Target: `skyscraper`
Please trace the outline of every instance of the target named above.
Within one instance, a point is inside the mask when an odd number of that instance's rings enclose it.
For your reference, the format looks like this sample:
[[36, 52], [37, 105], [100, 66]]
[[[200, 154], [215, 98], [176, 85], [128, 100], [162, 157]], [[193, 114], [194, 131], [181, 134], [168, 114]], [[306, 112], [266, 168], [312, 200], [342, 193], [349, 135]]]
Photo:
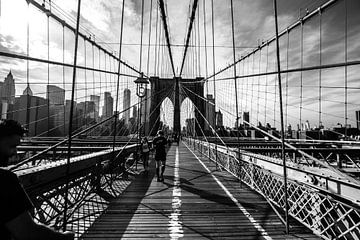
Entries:
[[15, 102], [15, 82], [11, 71], [10, 71], [4, 81], [1, 91], [1, 96], [2, 100], [4, 100], [9, 104], [14, 104]]
[[356, 121], [358, 130], [360, 130], [360, 110], [355, 112], [356, 114]]
[[64, 105], [65, 99], [65, 90], [57, 86], [53, 85], [47, 85], [47, 89], [46, 98], [49, 99], [50, 104], [57, 105]]
[[96, 95], [90, 95], [90, 101], [93, 102], [94, 102], [95, 111], [94, 115], [95, 115], [94, 117], [96, 121], [98, 121], [100, 112], [100, 96]]
[[[13, 119], [17, 121], [23, 125], [26, 125], [29, 130], [29, 136], [35, 136], [41, 134], [43, 136], [47, 136], [43, 134], [48, 131], [48, 115], [47, 100], [43, 98], [35, 96], [27, 95], [22, 95], [15, 99], [14, 108]], [[30, 87], [27, 91], [31, 91]], [[28, 93], [24, 91], [25, 94]]]
[[215, 99], [214, 99], [212, 94], [208, 94], [206, 98], [207, 99], [206, 106], [206, 117], [207, 121], [205, 121], [205, 130], [210, 130], [215, 128]]
[[131, 100], [131, 93], [130, 89], [126, 88], [125, 90], [124, 88], [124, 93], [123, 106], [123, 110], [127, 109], [127, 110], [123, 112], [123, 117], [125, 121], [125, 124], [129, 124], [130, 113], [130, 109], [128, 108], [130, 108]]
[[113, 99], [110, 92], [104, 92], [104, 100], [103, 113], [103, 117], [107, 118], [112, 116], [113, 114]]
[[146, 89], [146, 94], [144, 98], [143, 97], [143, 102], [141, 102], [141, 123], [144, 124], [145, 128], [144, 131], [149, 131], [149, 118], [151, 103], [151, 91], [150, 89]]
[[137, 121], [138, 115], [138, 110], [136, 105], [134, 105], [133, 108], [133, 117], [135, 121]]

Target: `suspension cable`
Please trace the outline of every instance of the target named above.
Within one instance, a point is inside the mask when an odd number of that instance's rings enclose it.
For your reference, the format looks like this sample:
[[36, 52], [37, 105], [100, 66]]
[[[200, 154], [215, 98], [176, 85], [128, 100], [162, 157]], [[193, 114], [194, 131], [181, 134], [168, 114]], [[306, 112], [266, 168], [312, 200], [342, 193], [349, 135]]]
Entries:
[[[161, 15], [163, 23], [163, 27], [165, 32], [165, 36], [167, 43], [168, 51], [171, 64], [172, 70], [174, 77], [176, 76], [173, 59], [171, 47], [170, 42], [170, 38], [168, 30], [167, 18], [165, 10], [164, 1], [165, 0], [158, 0], [159, 5], [161, 13]], [[196, 1], [198, 0], [194, 0]]]
[[198, 0], [194, 0], [191, 15], [188, 30], [187, 35], [184, 52], [182, 60], [182, 62], [179, 76], [181, 77], [183, 71], [184, 65], [186, 58], [187, 50], [188, 52], [189, 43], [192, 31], [194, 19], [195, 19], [196, 11], [198, 3]]

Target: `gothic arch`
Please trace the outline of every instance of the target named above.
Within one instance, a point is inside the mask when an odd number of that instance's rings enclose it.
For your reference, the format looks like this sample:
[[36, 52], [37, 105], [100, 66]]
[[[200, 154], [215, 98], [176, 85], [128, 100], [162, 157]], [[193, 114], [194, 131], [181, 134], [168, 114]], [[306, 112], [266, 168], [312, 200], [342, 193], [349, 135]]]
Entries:
[[176, 78], [170, 79], [161, 79], [157, 77], [150, 77], [151, 91], [151, 104], [150, 113], [152, 113], [150, 116], [150, 124], [152, 131], [148, 133], [154, 136], [159, 128], [159, 121], [157, 121], [160, 115], [160, 108], [161, 104], [166, 97], [169, 97], [174, 107], [174, 132], [181, 132], [180, 125], [180, 108], [181, 104], [187, 96], [192, 102], [195, 106], [195, 115], [198, 123], [195, 128], [198, 135], [202, 135], [202, 131], [201, 129], [204, 125], [205, 121], [203, 117], [205, 117], [205, 102], [200, 96], [204, 97], [204, 83], [202, 82], [203, 78], [189, 79]]

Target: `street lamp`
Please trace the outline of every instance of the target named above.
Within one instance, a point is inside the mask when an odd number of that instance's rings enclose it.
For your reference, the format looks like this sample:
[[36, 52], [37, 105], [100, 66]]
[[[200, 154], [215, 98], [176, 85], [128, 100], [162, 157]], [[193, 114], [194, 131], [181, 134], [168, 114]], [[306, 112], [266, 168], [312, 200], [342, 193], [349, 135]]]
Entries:
[[146, 85], [150, 82], [148, 82], [147, 78], [145, 78], [143, 77], [143, 73], [141, 73], [141, 76], [137, 78], [134, 82], [135, 84], [136, 82], [137, 88], [136, 93], [138, 97], [142, 98], [143, 97], [146, 95]]
[[[137, 78], [134, 82], [137, 86], [136, 91], [136, 95], [141, 99], [139, 99], [138, 114], [138, 136], [140, 140], [141, 119], [141, 113], [142, 99], [145, 95], [146, 97], [146, 87], [148, 83], [149, 83], [147, 78], [144, 78], [143, 72], [142, 74], [141, 72], [141, 76]], [[146, 105], [144, 110], [146, 111]], [[140, 124], [140, 129], [139, 127]]]

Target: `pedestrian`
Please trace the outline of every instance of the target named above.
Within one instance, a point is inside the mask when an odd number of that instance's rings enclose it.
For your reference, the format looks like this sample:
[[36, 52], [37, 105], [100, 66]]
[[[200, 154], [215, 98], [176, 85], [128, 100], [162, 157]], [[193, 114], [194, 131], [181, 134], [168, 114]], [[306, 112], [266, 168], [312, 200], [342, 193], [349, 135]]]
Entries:
[[70, 232], [58, 232], [40, 223], [36, 223], [30, 213], [33, 209], [33, 205], [19, 181], [16, 174], [5, 168], [9, 163], [9, 159], [17, 155], [17, 147], [26, 131], [19, 123], [13, 120], [6, 120], [2, 119], [0, 122], [0, 238], [4, 240], [17, 239], [57, 239], [61, 240], [74, 239], [74, 233]]
[[168, 141], [167, 140], [164, 136], [164, 132], [161, 130], [160, 129], [157, 133], [157, 136], [154, 138], [153, 143], [153, 144], [155, 151], [156, 170], [157, 180], [158, 182], [162, 182], [164, 181], [163, 174], [165, 170], [166, 156], [166, 146]]
[[149, 166], [149, 155], [150, 149], [148, 139], [145, 137], [143, 137], [141, 143], [141, 152], [143, 164], [143, 166], [146, 174], [148, 172]]

